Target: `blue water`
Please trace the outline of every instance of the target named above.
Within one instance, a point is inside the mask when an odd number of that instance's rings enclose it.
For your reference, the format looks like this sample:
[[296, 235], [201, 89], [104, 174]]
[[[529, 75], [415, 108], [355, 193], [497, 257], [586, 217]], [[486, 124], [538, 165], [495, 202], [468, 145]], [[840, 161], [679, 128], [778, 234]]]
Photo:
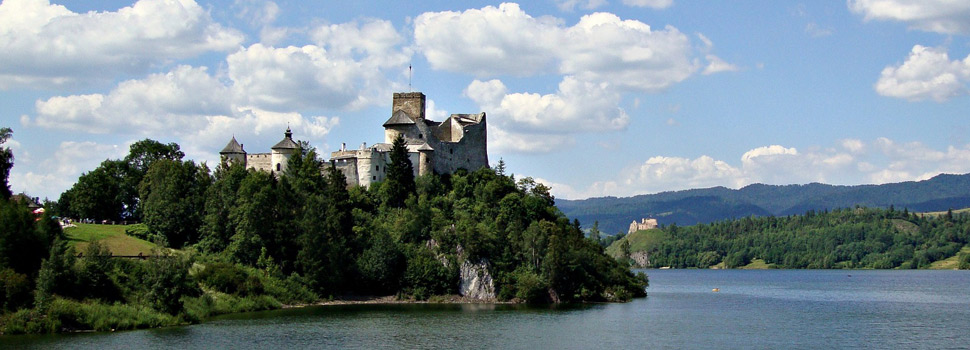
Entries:
[[716, 270], [650, 270], [649, 297], [628, 303], [543, 307], [512, 305], [363, 305], [314, 307], [225, 316], [192, 326], [101, 334], [83, 334], [0, 337], [0, 348], [87, 349], [140, 348], [173, 349], [215, 348], [252, 349], [326, 348], [531, 349], [815, 349], [970, 349], [970, 271]]

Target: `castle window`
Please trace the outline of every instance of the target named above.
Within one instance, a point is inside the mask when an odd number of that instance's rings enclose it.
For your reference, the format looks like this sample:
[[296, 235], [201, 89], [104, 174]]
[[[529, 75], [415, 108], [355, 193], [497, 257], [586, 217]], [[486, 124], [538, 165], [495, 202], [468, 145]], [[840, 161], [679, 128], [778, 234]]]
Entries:
[[449, 149], [449, 153], [452, 154], [453, 154], [453, 149]]
[[420, 134], [419, 132], [419, 139], [422, 139], [423, 138], [423, 134]]
[[372, 179], [376, 181], [377, 178], [375, 177], [377, 176], [373, 176]]
[[281, 171], [281, 165], [279, 162], [276, 166], [276, 171]]

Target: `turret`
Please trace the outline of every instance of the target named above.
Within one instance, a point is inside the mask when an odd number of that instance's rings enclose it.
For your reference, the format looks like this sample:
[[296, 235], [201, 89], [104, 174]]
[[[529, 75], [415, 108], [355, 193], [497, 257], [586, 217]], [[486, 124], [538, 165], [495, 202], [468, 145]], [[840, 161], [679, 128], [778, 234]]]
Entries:
[[278, 173], [281, 173], [286, 171], [289, 158], [298, 151], [299, 151], [300, 147], [292, 138], [292, 133], [289, 127], [288, 127], [284, 134], [284, 139], [282, 140], [272, 147], [271, 162], [272, 166], [272, 170]]
[[243, 165], [245, 168], [246, 164], [246, 152], [243, 147], [243, 145], [239, 144], [233, 135], [231, 141], [227, 145], [220, 153], [224, 162], [236, 162]]

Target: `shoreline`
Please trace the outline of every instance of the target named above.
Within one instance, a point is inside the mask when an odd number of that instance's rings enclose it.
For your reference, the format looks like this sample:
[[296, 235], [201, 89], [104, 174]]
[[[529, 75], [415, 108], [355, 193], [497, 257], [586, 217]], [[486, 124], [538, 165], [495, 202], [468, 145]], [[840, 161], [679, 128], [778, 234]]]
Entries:
[[521, 302], [513, 301], [500, 301], [493, 299], [478, 299], [456, 295], [435, 296], [426, 300], [400, 299], [394, 295], [387, 296], [343, 296], [338, 298], [327, 300], [321, 300], [313, 303], [301, 304], [283, 304], [280, 309], [302, 308], [312, 306], [358, 305], [380, 305], [409, 304], [489, 304], [504, 305], [521, 304]]

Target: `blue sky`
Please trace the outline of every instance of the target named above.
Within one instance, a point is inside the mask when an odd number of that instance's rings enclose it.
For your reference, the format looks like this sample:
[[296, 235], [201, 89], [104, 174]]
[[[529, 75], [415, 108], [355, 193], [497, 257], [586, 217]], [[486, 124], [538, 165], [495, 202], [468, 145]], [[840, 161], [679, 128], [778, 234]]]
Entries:
[[381, 123], [389, 117], [392, 92], [409, 90], [408, 66], [413, 67], [410, 89], [427, 94], [431, 119], [442, 120], [450, 113], [488, 113], [490, 162], [503, 159], [517, 176], [531, 176], [552, 186], [557, 198], [621, 196], [715, 186], [737, 188], [753, 183], [786, 184], [800, 183], [865, 184], [926, 179], [940, 173], [970, 173], [970, 2], [894, 0], [802, 1], [554, 0], [514, 3], [470, 1], [351, 1], [310, 3], [281, 1], [79, 1], [7, 0], [0, 5], [0, 125], [15, 129], [10, 146], [17, 156], [10, 180], [12, 190], [53, 199], [105, 159], [123, 158], [130, 143], [146, 138], [179, 143], [189, 158], [214, 164], [222, 147], [234, 136], [251, 152], [267, 152], [289, 124], [297, 138], [309, 141], [327, 155], [345, 142], [350, 146], [383, 141]]

